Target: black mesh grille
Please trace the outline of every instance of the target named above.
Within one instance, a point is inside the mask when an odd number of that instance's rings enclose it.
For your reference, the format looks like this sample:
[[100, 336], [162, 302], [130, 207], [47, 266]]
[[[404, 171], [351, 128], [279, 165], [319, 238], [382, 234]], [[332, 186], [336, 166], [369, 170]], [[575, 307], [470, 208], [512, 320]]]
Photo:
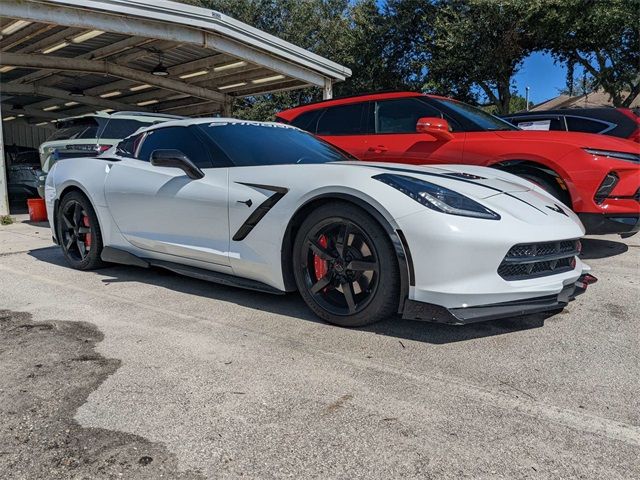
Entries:
[[572, 270], [575, 265], [575, 257], [580, 253], [580, 243], [577, 239], [554, 242], [517, 245], [511, 248], [498, 269], [499, 276], [507, 280], [519, 280], [550, 275]]

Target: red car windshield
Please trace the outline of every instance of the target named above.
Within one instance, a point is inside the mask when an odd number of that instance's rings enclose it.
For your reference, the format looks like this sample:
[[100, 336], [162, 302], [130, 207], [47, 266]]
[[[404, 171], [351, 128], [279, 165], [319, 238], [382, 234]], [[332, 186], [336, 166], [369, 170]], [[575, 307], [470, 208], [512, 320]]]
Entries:
[[473, 123], [481, 130], [495, 131], [512, 130], [519, 130], [518, 128], [504, 120], [490, 114], [480, 109], [464, 103], [447, 99], [430, 97], [430, 100], [446, 111], [449, 111], [455, 117], [462, 116], [469, 122]]

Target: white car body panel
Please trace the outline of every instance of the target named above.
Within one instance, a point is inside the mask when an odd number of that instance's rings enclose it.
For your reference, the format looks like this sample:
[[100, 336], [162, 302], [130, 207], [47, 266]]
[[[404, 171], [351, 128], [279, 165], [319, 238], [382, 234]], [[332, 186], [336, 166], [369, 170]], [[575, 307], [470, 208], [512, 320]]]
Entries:
[[[308, 202], [323, 196], [355, 198], [374, 209], [393, 231], [400, 229], [406, 238], [415, 271], [415, 285], [410, 286], [407, 298], [448, 308], [463, 308], [535, 298], [559, 293], [566, 286], [577, 281], [590, 268], [577, 259], [572, 271], [525, 280], [507, 281], [498, 275], [497, 269], [511, 247], [517, 244], [577, 239], [584, 235], [584, 228], [570, 209], [532, 183], [510, 174], [493, 169], [463, 165], [417, 166], [355, 162], [215, 168], [205, 169], [205, 178], [192, 180], [179, 169], [158, 167], [137, 159], [121, 158], [117, 162], [113, 147], [99, 159], [66, 159], [55, 164], [47, 179], [46, 201], [49, 218], [55, 218], [55, 203], [68, 187], [80, 188], [89, 198], [97, 213], [105, 245], [123, 250], [139, 257], [163, 260], [230, 274], [260, 282], [283, 292], [286, 288], [282, 260], [283, 243], [289, 222], [296, 212]], [[500, 215], [500, 221], [445, 214], [429, 209], [401, 192], [373, 178], [382, 173], [397, 173], [422, 179], [458, 192], [484, 205]], [[286, 188], [286, 193], [240, 242], [233, 239], [252, 213], [275, 192], [261, 186]], [[153, 128], [177, 124], [210, 123], [228, 118], [169, 122]], [[453, 172], [485, 177], [470, 182], [464, 177], [441, 176]], [[562, 207], [560, 212], [551, 208]]]

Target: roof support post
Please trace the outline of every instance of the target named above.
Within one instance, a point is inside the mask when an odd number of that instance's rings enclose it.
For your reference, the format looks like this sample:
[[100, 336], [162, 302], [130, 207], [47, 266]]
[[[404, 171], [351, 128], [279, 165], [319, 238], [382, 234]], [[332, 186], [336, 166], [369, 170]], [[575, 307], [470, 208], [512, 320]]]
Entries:
[[233, 108], [233, 99], [231, 96], [227, 95], [225, 100], [222, 105], [222, 109], [221, 113], [223, 117], [227, 117], [227, 118], [232, 116]]
[[0, 215], [9, 215], [8, 188], [8, 180], [6, 174], [6, 163], [3, 134], [3, 125], [1, 107], [0, 108]]
[[323, 100], [328, 100], [333, 98], [332, 79], [328, 78], [325, 78], [324, 82], [323, 93]]

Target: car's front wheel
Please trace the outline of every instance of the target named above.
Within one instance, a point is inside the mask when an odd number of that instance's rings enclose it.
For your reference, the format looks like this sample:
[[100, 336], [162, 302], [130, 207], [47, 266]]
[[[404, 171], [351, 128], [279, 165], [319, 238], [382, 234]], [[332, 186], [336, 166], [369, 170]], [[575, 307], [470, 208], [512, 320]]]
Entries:
[[62, 198], [57, 212], [56, 223], [58, 231], [58, 240], [64, 255], [68, 262], [73, 268], [81, 270], [89, 270], [104, 266], [100, 256], [102, 249], [102, 238], [97, 216], [91, 204], [85, 195], [77, 191], [72, 191]]
[[300, 226], [294, 243], [293, 256], [294, 273], [297, 286], [305, 302], [319, 317], [333, 324], [348, 327], [364, 326], [386, 318], [395, 313], [398, 305], [400, 281], [397, 260], [389, 236], [375, 220], [360, 208], [347, 203], [337, 202], [324, 205], [313, 211]]

